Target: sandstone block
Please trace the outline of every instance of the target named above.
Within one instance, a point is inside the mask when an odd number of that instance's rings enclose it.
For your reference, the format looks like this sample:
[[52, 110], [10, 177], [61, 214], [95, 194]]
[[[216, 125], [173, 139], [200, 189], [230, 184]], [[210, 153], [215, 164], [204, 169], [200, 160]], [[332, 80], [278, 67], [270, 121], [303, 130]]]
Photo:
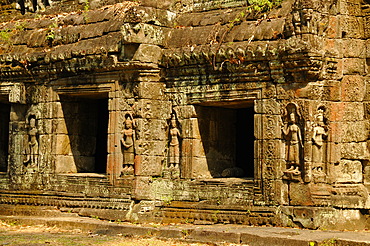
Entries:
[[135, 23], [124, 23], [121, 30], [122, 31], [123, 39], [128, 43], [153, 44], [151, 45], [163, 45], [168, 32], [165, 28], [152, 25], [143, 23], [133, 24]]
[[255, 138], [258, 139], [276, 139], [280, 137], [281, 137], [282, 133], [281, 124], [281, 116], [279, 115], [264, 115], [266, 114], [260, 115], [256, 114], [254, 115], [255, 121]]
[[341, 146], [341, 157], [345, 159], [360, 160], [366, 160], [370, 157], [369, 152], [367, 148], [367, 143], [365, 142], [361, 142], [357, 143], [342, 143]]
[[39, 153], [43, 155], [44, 154], [51, 154], [52, 152], [52, 147], [50, 143], [51, 143], [52, 136], [48, 134], [44, 134], [46, 135], [39, 135]]
[[160, 60], [162, 56], [162, 49], [156, 45], [146, 44], [140, 44], [139, 48], [137, 50], [134, 55], [132, 59], [133, 61], [137, 61], [147, 63], [155, 63], [157, 64]]
[[182, 129], [181, 136], [183, 138], [192, 138], [201, 139], [201, 134], [200, 134], [198, 118], [192, 118], [188, 119], [185, 119], [181, 121], [181, 131]]
[[135, 157], [135, 175], [142, 176], [159, 176], [161, 175], [164, 158], [163, 156], [156, 156], [140, 155]]
[[345, 39], [341, 42], [343, 42], [343, 49], [342, 53], [344, 57], [361, 58], [365, 58], [366, 56], [366, 47], [365, 42], [364, 40], [356, 39]]
[[136, 177], [134, 183], [134, 188], [133, 197], [140, 200], [143, 199], [152, 199], [152, 197], [154, 194], [154, 192], [151, 192], [151, 188], [152, 178], [150, 177]]
[[314, 204], [311, 198], [311, 194], [309, 186], [306, 185], [302, 183], [297, 183], [293, 182], [289, 184], [289, 191], [290, 205], [310, 206], [314, 205]]
[[[186, 144], [188, 144], [190, 142], [191, 146], [192, 150], [192, 156], [201, 157], [206, 157], [206, 150], [205, 152], [203, 141], [200, 139], [192, 139], [191, 142], [189, 141], [186, 141]], [[187, 147], [185, 148], [190, 148], [188, 147]]]
[[26, 89], [23, 83], [16, 83], [11, 87], [9, 95], [9, 102], [13, 103], [17, 103], [24, 104], [26, 103], [26, 93], [25, 89]]
[[362, 182], [363, 177], [362, 176], [362, 163], [359, 161], [346, 160], [342, 160], [336, 165], [335, 166], [336, 178], [336, 182], [339, 183], [358, 183]]
[[358, 102], [333, 102], [328, 104], [328, 117], [329, 121], [351, 121], [364, 120], [364, 116], [365, 112], [363, 104]]
[[58, 118], [60, 119], [50, 120], [53, 124], [53, 132], [57, 134], [63, 134], [67, 135], [69, 133], [66, 122], [63, 118]]
[[55, 152], [53, 152], [57, 155], [72, 155], [73, 153], [71, 147], [70, 135], [65, 135], [59, 134], [54, 136], [54, 140]]
[[122, 137], [122, 135], [117, 133], [118, 134], [108, 134], [107, 141], [107, 152], [110, 153], [117, 153], [121, 150], [120, 146], [121, 144], [120, 140]]
[[283, 177], [283, 172], [285, 169], [286, 168], [285, 165], [286, 162], [282, 159], [261, 159], [262, 166], [262, 170], [263, 178], [265, 178], [271, 180], [281, 179], [282, 175]]
[[107, 158], [107, 174], [111, 175], [110, 176], [110, 178], [117, 177], [120, 175], [121, 175], [121, 167], [123, 162], [122, 159], [122, 154], [118, 153], [116, 153], [112, 154], [108, 153]]
[[366, 185], [370, 184], [370, 165], [369, 167], [368, 165], [364, 167], [363, 177], [364, 183], [364, 184], [368, 184]]
[[343, 16], [345, 15], [338, 17], [340, 20], [341, 36], [343, 38], [348, 38], [363, 39], [364, 37], [364, 25], [363, 20], [361, 17], [349, 16]]
[[139, 83], [137, 88], [138, 90], [138, 94], [140, 98], [151, 99], [159, 99], [163, 97], [164, 95], [165, 85], [164, 83], [150, 82], [142, 82], [140, 83]]
[[[256, 147], [261, 150], [259, 154], [258, 152], [257, 156], [255, 151], [255, 158], [264, 159], [282, 159], [281, 157], [284, 156], [284, 144], [282, 144], [281, 140], [258, 140], [254, 143], [259, 146]], [[282, 158], [284, 159], [285, 157]]]
[[75, 164], [74, 157], [70, 155], [56, 155], [55, 160], [55, 172], [58, 173], [77, 173], [77, 169]]
[[370, 101], [370, 84], [367, 78], [365, 82], [366, 86], [365, 85], [366, 89], [365, 96], [364, 98], [364, 101]]
[[137, 138], [144, 141], [147, 140], [167, 140], [168, 138], [168, 124], [166, 120], [150, 119], [144, 119], [138, 118], [137, 120], [136, 118], [137, 128], [136, 127]]
[[363, 75], [365, 72], [365, 68], [366, 62], [365, 64], [365, 59], [357, 58], [344, 58], [343, 61], [343, 73], [344, 75], [351, 74], [359, 74]]
[[338, 81], [325, 81], [324, 87], [323, 90], [323, 94], [322, 96], [323, 100], [332, 101], [339, 101], [340, 99], [340, 82]]
[[327, 147], [327, 159], [329, 163], [338, 163], [340, 161], [341, 157], [341, 144], [336, 143], [332, 142], [328, 142]]
[[[122, 129], [123, 131], [124, 126], [120, 118], [121, 114], [119, 111], [111, 111], [109, 112], [108, 127], [107, 132], [108, 134], [121, 133]], [[121, 125], [119, 124], [120, 122], [121, 124]]]
[[24, 153], [26, 142], [28, 136], [27, 135], [19, 134], [12, 134], [12, 136], [9, 140], [9, 154], [15, 154], [24, 155]]
[[[313, 41], [315, 46], [317, 46], [317, 52], [321, 51], [320, 50], [320, 48], [325, 50], [326, 51], [328, 52], [326, 53], [331, 55], [329, 56], [340, 58], [343, 56], [342, 50], [343, 45], [343, 41], [339, 39], [327, 39], [323, 38], [323, 40], [317, 39], [315, 36], [315, 39]], [[320, 44], [315, 44], [319, 41], [323, 42], [323, 47], [320, 47]]]
[[52, 104], [53, 108], [52, 113], [53, 111], [53, 116], [49, 118], [64, 118], [64, 114], [61, 102], [55, 102], [53, 103]]
[[139, 146], [137, 146], [137, 154], [143, 155], [154, 156], [160, 156], [164, 157], [166, 153], [167, 145], [168, 144], [167, 141], [140, 141]]
[[361, 2], [358, 0], [354, 0], [348, 1], [344, 0], [340, 0], [339, 2], [338, 0], [338, 9], [340, 13], [340, 14], [356, 16], [360, 16], [362, 12], [361, 7]]
[[210, 171], [208, 167], [208, 162], [206, 157], [193, 157], [191, 160], [192, 165], [191, 176], [193, 178], [203, 179], [207, 179], [212, 178], [212, 176]]
[[174, 107], [174, 111], [175, 111], [178, 118], [181, 119], [188, 119], [196, 117], [197, 115], [195, 108], [193, 105], [183, 105], [185, 106], [180, 106]]
[[337, 38], [341, 38], [340, 26], [340, 22], [338, 17], [336, 16], [329, 16], [328, 26], [326, 30], [327, 36], [329, 38], [335, 39]]
[[274, 99], [263, 99], [261, 100], [255, 100], [254, 103], [254, 109], [257, 114], [273, 114], [280, 115], [280, 104]]
[[330, 126], [331, 141], [338, 142], [336, 143], [343, 142], [347, 142], [345, 143], [354, 142], [359, 142], [366, 141], [369, 133], [367, 123], [366, 121], [362, 120], [363, 121], [351, 122], [332, 122]]
[[151, 100], [147, 99], [140, 99], [137, 104], [137, 110], [136, 112], [138, 117], [144, 118], [161, 119], [166, 119], [166, 120], [170, 118], [171, 110], [171, 103], [168, 101]]
[[285, 205], [289, 205], [289, 187], [287, 183], [283, 181], [279, 180], [277, 180], [273, 182], [275, 182], [276, 192], [276, 200], [278, 204]]
[[341, 84], [341, 97], [342, 101], [362, 101], [364, 98], [366, 90], [364, 78], [358, 75], [347, 75], [343, 77]]
[[40, 129], [38, 133], [41, 134], [50, 134], [56, 132], [54, 131], [53, 120], [49, 119], [44, 119], [41, 121], [39, 121], [40, 126], [39, 129]]

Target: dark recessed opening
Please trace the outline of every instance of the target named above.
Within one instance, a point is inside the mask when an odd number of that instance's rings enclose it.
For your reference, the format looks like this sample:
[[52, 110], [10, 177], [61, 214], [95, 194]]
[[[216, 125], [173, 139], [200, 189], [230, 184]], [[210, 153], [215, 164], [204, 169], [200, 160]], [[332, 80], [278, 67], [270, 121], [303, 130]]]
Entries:
[[95, 164], [95, 172], [100, 173], [105, 173], [106, 171], [107, 153], [107, 145], [108, 123], [109, 116], [108, 109], [108, 100], [106, 99], [98, 99], [100, 100], [96, 100], [97, 108], [97, 116], [98, 114], [96, 125], [97, 123], [96, 141]]
[[9, 131], [9, 125], [10, 117], [9, 119], [10, 113], [10, 104], [0, 103], [0, 155], [0, 172], [7, 172], [8, 170], [8, 151]]
[[[254, 178], [254, 113], [253, 102], [249, 101], [244, 102], [236, 102], [208, 103], [196, 107], [198, 118], [199, 129], [201, 136], [201, 140], [209, 172], [213, 178], [224, 177], [241, 177]], [[202, 156], [195, 157], [201, 160]]]
[[236, 135], [236, 166], [244, 170], [244, 177], [254, 177], [254, 110], [252, 106], [248, 108], [236, 109], [236, 130], [237, 128]]
[[107, 161], [107, 145], [108, 123], [109, 116], [108, 107], [108, 101], [107, 97], [102, 97], [100, 94], [95, 96], [91, 95], [65, 96], [61, 96], [62, 106], [65, 122], [67, 127], [68, 135], [70, 142], [70, 148], [72, 153], [75, 170], [79, 173], [106, 173]]

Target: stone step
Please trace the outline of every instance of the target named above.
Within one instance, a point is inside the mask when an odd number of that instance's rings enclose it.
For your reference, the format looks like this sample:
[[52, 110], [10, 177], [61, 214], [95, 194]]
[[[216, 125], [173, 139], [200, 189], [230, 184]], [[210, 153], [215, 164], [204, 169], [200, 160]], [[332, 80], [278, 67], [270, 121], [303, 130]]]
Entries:
[[134, 225], [129, 223], [114, 223], [92, 218], [80, 217], [54, 217], [50, 218], [31, 216], [7, 216], [1, 215], [0, 220], [9, 223], [14, 223], [30, 225], [38, 225], [55, 226], [66, 229], [74, 229], [78, 228], [82, 230], [89, 231], [95, 234], [115, 235], [119, 234], [127, 236], [147, 236], [149, 235], [160, 238], [170, 238], [178, 240], [192, 242], [215, 243], [228, 243], [241, 244], [253, 246], [272, 245], [277, 246], [338, 245], [363, 246], [370, 246], [370, 232], [366, 231], [325, 231], [275, 227], [255, 227], [235, 225], [204, 225], [200, 226], [190, 225], [171, 225], [149, 224]]

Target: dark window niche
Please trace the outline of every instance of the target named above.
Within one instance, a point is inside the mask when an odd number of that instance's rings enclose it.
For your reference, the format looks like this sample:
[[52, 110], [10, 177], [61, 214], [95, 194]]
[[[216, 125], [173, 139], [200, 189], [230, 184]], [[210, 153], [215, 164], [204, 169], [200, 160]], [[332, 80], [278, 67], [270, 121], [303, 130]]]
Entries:
[[79, 173], [106, 173], [107, 163], [107, 145], [108, 123], [109, 116], [108, 107], [108, 99], [106, 95], [72, 96], [61, 96], [61, 102], [69, 140], [70, 147], [73, 158], [69, 166], [74, 166], [73, 170], [75, 170]]
[[209, 106], [196, 106], [198, 116], [199, 128], [209, 173], [215, 178], [230, 177], [235, 177], [254, 178], [254, 113], [253, 102], [250, 103], [236, 104], [229, 105], [225, 104], [219, 106], [215, 105]]
[[9, 134], [10, 112], [10, 104], [2, 103], [0, 103], [0, 155], [0, 172], [7, 172], [8, 170], [8, 154]]

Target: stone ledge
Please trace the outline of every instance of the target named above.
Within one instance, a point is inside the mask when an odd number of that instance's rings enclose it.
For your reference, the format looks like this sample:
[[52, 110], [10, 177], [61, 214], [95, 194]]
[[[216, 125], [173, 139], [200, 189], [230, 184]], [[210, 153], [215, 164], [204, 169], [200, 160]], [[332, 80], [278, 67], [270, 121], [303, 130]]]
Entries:
[[247, 244], [251, 246], [270, 245], [280, 246], [301, 245], [324, 245], [329, 242], [335, 242], [335, 245], [344, 245], [363, 246], [370, 245], [370, 233], [366, 231], [355, 232], [345, 231], [319, 231], [287, 228], [265, 227], [254, 227], [230, 225], [204, 225], [200, 226], [188, 225], [171, 225], [149, 224], [134, 225], [129, 223], [115, 223], [89, 218], [77, 217], [61, 217], [49, 218], [25, 216], [0, 216], [0, 220], [7, 222], [15, 222], [28, 225], [38, 225], [55, 226], [67, 229], [75, 229], [77, 228], [97, 234], [114, 235], [121, 234], [127, 236], [148, 236], [162, 238], [170, 238], [189, 242], [218, 243], [229, 242], [227, 243]]

